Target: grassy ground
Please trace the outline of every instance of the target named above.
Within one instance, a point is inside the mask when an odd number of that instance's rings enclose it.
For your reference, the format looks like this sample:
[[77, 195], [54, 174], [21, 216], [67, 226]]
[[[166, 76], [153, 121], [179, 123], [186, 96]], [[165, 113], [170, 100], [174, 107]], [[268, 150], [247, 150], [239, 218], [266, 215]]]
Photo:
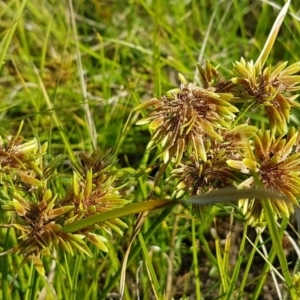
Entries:
[[[122, 193], [135, 204], [148, 199], [150, 192], [154, 198], [170, 198], [174, 188], [174, 182], [161, 180], [153, 189], [156, 151], [145, 151], [151, 135], [147, 126], [134, 125], [145, 112], [131, 112], [137, 105], [153, 97], [159, 97], [167, 91], [179, 85], [178, 73], [182, 74], [191, 82], [200, 82], [195, 63], [204, 65], [207, 58], [214, 65], [220, 64], [219, 72], [228, 77], [233, 63], [243, 57], [247, 60], [257, 59], [284, 1], [233, 0], [227, 1], [208, 0], [190, 1], [96, 1], [0, 0], [0, 123], [0, 133], [3, 138], [16, 134], [23, 119], [24, 123], [21, 134], [27, 141], [36, 136], [39, 144], [48, 143], [46, 158], [49, 162], [59, 155], [65, 155], [64, 162], [59, 165], [49, 188], [61, 198], [72, 179], [70, 162], [75, 161], [80, 151], [92, 152], [95, 148], [110, 149], [117, 160], [117, 167], [132, 178], [131, 184]], [[276, 260], [268, 232], [258, 235], [254, 229], [246, 226], [243, 220], [230, 217], [232, 206], [215, 206], [200, 220], [193, 215], [189, 206], [179, 206], [172, 209], [159, 210], [150, 213], [134, 242], [127, 269], [124, 299], [283, 299], [290, 299], [283, 278], [276, 275], [273, 280], [266, 262], [259, 253], [265, 251], [269, 252], [269, 260], [280, 273], [282, 265]], [[136, 216], [130, 216], [122, 219], [129, 227], [121, 234], [102, 231], [107, 240], [107, 254], [90, 245], [93, 257], [72, 256], [60, 250], [43, 259], [47, 277], [40, 276], [29, 262], [19, 267], [23, 257], [16, 254], [0, 257], [1, 287], [0, 299], [119, 299], [120, 270], [132, 233]], [[299, 60], [300, 39], [299, 2], [293, 0], [266, 64], [287, 61], [291, 64]], [[290, 271], [294, 274], [299, 270], [294, 247], [285, 235], [278, 244], [287, 255]], [[17, 235], [14, 229], [1, 229], [0, 244], [3, 250], [15, 246]], [[253, 124], [264, 127], [268, 122], [257, 113], [253, 118]], [[11, 215], [1, 211], [1, 223], [11, 223]], [[294, 110], [290, 123], [299, 126], [299, 113]], [[285, 229], [293, 236], [291, 224]], [[6, 192], [4, 187], [1, 197], [4, 202]], [[170, 174], [171, 169], [167, 168], [164, 179]], [[143, 171], [149, 166], [153, 169], [149, 172]], [[277, 235], [282, 238], [282, 229]], [[282, 228], [287, 224], [284, 218]], [[252, 248], [251, 242], [258, 246]]]

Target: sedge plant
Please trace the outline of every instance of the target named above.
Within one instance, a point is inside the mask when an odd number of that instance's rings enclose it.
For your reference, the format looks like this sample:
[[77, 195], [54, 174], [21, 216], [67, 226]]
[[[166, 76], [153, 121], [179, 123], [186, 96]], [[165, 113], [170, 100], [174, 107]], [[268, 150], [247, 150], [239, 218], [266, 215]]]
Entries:
[[[51, 158], [48, 142], [41, 143], [37, 138], [24, 139], [22, 135], [23, 120], [15, 135], [4, 135], [0, 140], [0, 161], [2, 229], [6, 230], [3, 250], [0, 255], [4, 257], [17, 256], [16, 265], [31, 279], [26, 291], [26, 299], [36, 299], [41, 284], [55, 298], [58, 293], [75, 300], [81, 268], [98, 254], [103, 260], [97, 272], [101, 272], [106, 260], [111, 260], [114, 269], [103, 271], [108, 275], [103, 290], [98, 294], [95, 279], [85, 295], [104, 299], [121, 277], [119, 296], [131, 299], [126, 286], [126, 269], [141, 250], [144, 258], [142, 273], [147, 275], [142, 284], [151, 286], [151, 291], [145, 292], [144, 298], [173, 299], [170, 287], [165, 292], [154, 265], [154, 251], [147, 250], [147, 243], [176, 208], [178, 215], [184, 214], [191, 224], [193, 271], [196, 298], [200, 300], [203, 295], [198, 253], [197, 234], [204, 251], [217, 271], [218, 297], [224, 299], [258, 299], [268, 273], [275, 272], [286, 294], [293, 300], [300, 296], [299, 273], [291, 274], [281, 243], [281, 239], [290, 217], [299, 206], [300, 184], [300, 129], [291, 125], [290, 116], [299, 106], [296, 93], [300, 90], [300, 63], [279, 62], [265, 66], [281, 25], [290, 5], [288, 0], [281, 11], [257, 60], [241, 59], [232, 63], [232, 68], [222, 76], [222, 66], [207, 61], [205, 65], [198, 63], [197, 70], [201, 82], [193, 81], [179, 73], [179, 85], [162, 94], [160, 81], [155, 81], [155, 97], [139, 103], [134, 107], [126, 124], [121, 124], [118, 134], [128, 134], [131, 126], [148, 126], [150, 134], [148, 143], [141, 160], [140, 168], [120, 167], [117, 157], [125, 138], [121, 136], [114, 149], [106, 150], [96, 149], [94, 123], [86, 101], [87, 95], [79, 49], [87, 51], [75, 37], [77, 65], [84, 101], [76, 105], [82, 106], [87, 120], [76, 118], [79, 124], [88, 126], [94, 150], [74, 152], [55, 110], [51, 119], [66, 148], [67, 154]], [[230, 215], [230, 228], [223, 246], [218, 233], [214, 234], [214, 253], [210, 248], [204, 236], [204, 228], [210, 227], [221, 209]], [[258, 252], [266, 263], [252, 296], [246, 295], [245, 288], [253, 259]], [[113, 245], [116, 234], [122, 239], [130, 223], [133, 232], [123, 264], [122, 268]], [[235, 219], [243, 222], [243, 233], [235, 266], [230, 265], [233, 223]], [[48, 110], [54, 110], [44, 83], [52, 86], [51, 80], [34, 66], [34, 71]], [[156, 31], [153, 50], [157, 58], [160, 53], [158, 29], [161, 25], [159, 15], [162, 9], [158, 0], [157, 15], [142, 0], [142, 6], [155, 20]], [[3, 50], [0, 57], [0, 69], [4, 63], [4, 58], [17, 26], [17, 20], [3, 36]], [[255, 228], [257, 235], [251, 247], [248, 263], [241, 278], [242, 266], [246, 258], [244, 254], [248, 240], [248, 230]], [[56, 272], [60, 278], [66, 278], [71, 291], [47, 282], [51, 272]], [[93, 55], [101, 60], [103, 74], [116, 63], [105, 58], [102, 36], [98, 36], [103, 53]], [[268, 230], [273, 245], [269, 252], [263, 253], [262, 233]], [[8, 273], [2, 272], [2, 299], [9, 296]], [[70, 1], [71, 27], [76, 38], [75, 15], [72, 1]], [[150, 225], [147, 221], [147, 214], [158, 209], [163, 209]], [[132, 203], [132, 194], [138, 184], [141, 190], [139, 201]], [[103, 82], [103, 97], [109, 98], [109, 79]], [[145, 49], [110, 39], [105, 42], [114, 42], [147, 53]], [[133, 99], [137, 101], [136, 82], [131, 85]], [[281, 267], [276, 272], [272, 264], [276, 256]], [[159, 74], [160, 61], [154, 59], [154, 71]], [[111, 120], [107, 112], [104, 122], [107, 131]], [[52, 269], [48, 261], [59, 261], [59, 267]], [[23, 29], [19, 29], [21, 38], [28, 51]], [[262, 125], [254, 121], [257, 115], [266, 120]], [[20, 16], [28, 2], [24, 0], [19, 10]], [[47, 67], [43, 59], [39, 68], [43, 71]], [[75, 257], [74, 268], [70, 272], [71, 260]], [[176, 243], [176, 233], [174, 228], [172, 243]], [[35, 122], [43, 124], [37, 113]], [[63, 81], [64, 69], [58, 71]], [[147, 184], [153, 184], [149, 194]], [[146, 231], [140, 231], [145, 221]], [[191, 206], [191, 214], [184, 208]], [[150, 182], [146, 182], [151, 176], [156, 177]], [[139, 214], [135, 224], [133, 216]], [[130, 215], [126, 223], [122, 218]], [[170, 26], [163, 24], [168, 32]], [[40, 106], [34, 102], [36, 111]], [[172, 282], [172, 273], [167, 282]], [[144, 115], [138, 120], [140, 111]], [[197, 231], [197, 220], [201, 228]]]

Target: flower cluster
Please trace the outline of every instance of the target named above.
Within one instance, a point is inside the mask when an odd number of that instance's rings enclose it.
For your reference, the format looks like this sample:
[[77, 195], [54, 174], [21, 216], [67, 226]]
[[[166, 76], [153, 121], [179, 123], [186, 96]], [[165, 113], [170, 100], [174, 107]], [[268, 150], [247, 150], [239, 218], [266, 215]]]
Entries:
[[169, 162], [172, 157], [175, 157], [176, 165], [180, 162], [185, 152], [196, 157], [206, 161], [207, 157], [205, 148], [205, 144], [209, 139], [222, 141], [223, 139], [220, 133], [221, 129], [228, 128], [233, 120], [238, 109], [230, 103], [232, 95], [227, 93], [216, 92], [216, 89], [212, 87], [206, 88], [199, 87], [189, 82], [181, 75], [181, 84], [179, 89], [172, 90], [158, 99], [150, 99], [136, 108], [136, 110], [152, 106], [155, 108], [144, 118], [137, 122], [138, 125], [150, 123], [149, 127], [154, 131], [149, 147], [154, 147], [160, 144], [162, 145], [162, 152], [165, 162]]
[[[222, 79], [216, 69], [208, 62], [205, 69], [199, 67], [203, 88], [185, 81], [187, 80], [180, 74], [181, 83], [180, 88], [171, 90], [159, 99], [151, 99], [140, 105], [135, 109], [142, 109], [152, 106], [152, 111], [136, 124], [148, 124], [153, 133], [149, 147], [161, 146], [165, 164], [173, 164], [173, 170], [169, 179], [176, 179], [178, 183], [174, 190], [173, 197], [180, 197], [187, 193], [191, 195], [198, 195], [225, 187], [248, 188], [262, 186], [266, 189], [278, 191], [290, 200], [272, 199], [274, 213], [276, 217], [288, 216], [292, 213], [300, 195], [300, 165], [299, 142], [300, 138], [298, 132], [293, 128], [288, 131], [288, 125], [291, 108], [300, 106], [295, 100], [296, 96], [291, 93], [300, 89], [300, 76], [296, 75], [300, 70], [300, 62], [287, 67], [287, 63], [283, 63], [272, 70], [271, 66], [263, 69], [253, 63], [242, 60], [234, 64], [233, 73], [235, 77], [228, 80]], [[264, 213], [260, 200], [248, 198], [239, 201], [239, 205], [248, 223], [256, 226], [264, 223]], [[264, 108], [265, 114], [269, 121], [269, 128], [260, 131], [255, 123], [251, 124], [251, 111], [255, 111], [260, 106]]]
[[[245, 149], [242, 159], [236, 160], [228, 160], [228, 165], [236, 169], [240, 170], [240, 172], [248, 175], [248, 178], [239, 185], [246, 188], [259, 183], [268, 189], [276, 189], [288, 198], [291, 201], [286, 201], [279, 199], [272, 199], [272, 203], [274, 215], [280, 217], [284, 216], [289, 217], [290, 213], [294, 213], [294, 205], [298, 205], [297, 199], [300, 195], [300, 139], [299, 132], [292, 127], [286, 136], [282, 135], [276, 138], [274, 131], [259, 131], [252, 141], [248, 141], [248, 144]], [[239, 204], [250, 224], [257, 225], [261, 225], [264, 221], [264, 215], [261, 203], [256, 199], [242, 199]]]
[[282, 63], [272, 71], [272, 67], [270, 66], [262, 70], [259, 65], [255, 65], [253, 61], [247, 62], [242, 58], [240, 61], [235, 63], [233, 73], [236, 77], [232, 78], [232, 82], [235, 84], [235, 88], [234, 92], [236, 97], [240, 99], [253, 101], [255, 104], [263, 106], [270, 124], [271, 129], [275, 129], [279, 133], [286, 133], [289, 120], [290, 111], [291, 107], [300, 107], [299, 103], [294, 101], [296, 96], [292, 96], [289, 92], [297, 91], [300, 90], [300, 76], [296, 75], [300, 70], [300, 63], [298, 62], [293, 64], [286, 68], [287, 62]]
[[115, 219], [74, 232], [65, 232], [63, 228], [65, 225], [97, 213], [108, 211], [126, 204], [126, 200], [122, 199], [116, 187], [118, 174], [113, 171], [112, 157], [108, 154], [101, 155], [97, 150], [90, 156], [81, 152], [79, 163], [74, 165], [74, 172], [72, 184], [70, 184], [69, 192], [61, 199], [48, 188], [58, 166], [62, 160], [61, 156], [48, 164], [42, 159], [47, 149], [47, 144], [40, 147], [35, 140], [23, 143], [22, 138], [19, 134], [17, 137], [9, 137], [6, 147], [4, 142], [1, 143], [0, 158], [2, 180], [8, 188], [2, 191], [2, 209], [13, 213], [13, 224], [1, 225], [5, 227], [13, 227], [18, 231], [20, 242], [11, 249], [2, 253], [1, 255], [16, 252], [24, 256], [23, 264], [31, 259], [39, 273], [44, 274], [42, 255], [51, 255], [54, 248], [58, 247], [68, 252], [72, 255], [77, 254], [93, 256], [84, 239], [90, 241], [103, 251], [109, 251], [105, 245], [106, 239], [101, 235], [94, 233], [95, 229], [101, 228], [122, 234], [121, 228], [127, 227], [125, 223], [118, 219]]
[[[108, 153], [102, 154], [98, 151], [96, 151], [89, 156], [85, 153], [80, 153], [79, 162], [75, 167], [75, 171], [73, 175], [73, 180], [72, 189], [61, 202], [66, 205], [72, 204], [74, 207], [73, 216], [66, 220], [66, 225], [77, 220], [99, 213], [123, 206], [129, 202], [122, 198], [116, 186], [117, 178], [118, 180], [117, 172], [113, 170], [113, 157]], [[127, 225], [119, 219], [113, 219], [100, 225], [104, 228], [109, 228], [121, 234], [122, 234], [122, 230], [118, 227], [127, 227]], [[87, 228], [81, 232], [87, 233], [92, 228]], [[103, 244], [100, 248], [107, 249]], [[95, 226], [97, 228], [99, 224]]]
[[206, 145], [207, 160], [205, 161], [191, 157], [182, 161], [179, 166], [174, 168], [169, 179], [176, 178], [179, 182], [173, 194], [177, 199], [187, 192], [191, 195], [199, 195], [216, 189], [234, 187], [234, 183], [241, 181], [238, 175], [227, 163], [228, 159], [241, 159], [242, 155], [240, 149], [242, 149], [246, 141], [258, 131], [254, 126], [245, 125], [241, 125], [231, 130], [221, 132], [223, 139], [221, 142], [217, 140], [212, 140], [211, 143]]

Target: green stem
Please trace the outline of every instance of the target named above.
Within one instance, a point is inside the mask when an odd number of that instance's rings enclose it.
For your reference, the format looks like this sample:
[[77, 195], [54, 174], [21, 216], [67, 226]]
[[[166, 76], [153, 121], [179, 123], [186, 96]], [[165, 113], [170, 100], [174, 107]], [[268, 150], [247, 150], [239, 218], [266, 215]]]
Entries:
[[198, 233], [199, 238], [201, 243], [204, 247], [205, 253], [206, 255], [214, 266], [217, 266], [218, 264], [217, 260], [210, 250], [209, 245], [207, 241], [204, 236], [203, 231], [200, 229]]
[[257, 231], [257, 235], [254, 243], [255, 247], [252, 247], [252, 249], [249, 257], [248, 260], [246, 268], [244, 272], [242, 281], [240, 286], [239, 291], [238, 299], [242, 299], [244, 288], [246, 284], [247, 279], [251, 266], [255, 265], [254, 264], [253, 261], [256, 251], [256, 247], [258, 243], [260, 235], [261, 235], [261, 231]]
[[80, 266], [82, 262], [82, 258], [81, 256], [77, 256], [76, 259], [74, 271], [73, 276], [72, 283], [73, 281], [73, 286], [71, 294], [71, 300], [76, 300], [77, 293], [78, 277]]
[[240, 121], [250, 109], [253, 105], [254, 107], [255, 101], [251, 101], [249, 105], [242, 111], [240, 111], [238, 116], [236, 118], [232, 125], [232, 128], [235, 128], [240, 122]]
[[144, 238], [143, 238], [142, 234], [138, 234], [139, 241], [143, 252], [146, 264], [146, 266], [149, 276], [152, 286], [154, 294], [155, 294], [155, 299], [163, 300], [162, 292], [157, 278], [156, 274], [154, 270], [153, 265], [151, 261]]
[[226, 292], [225, 290], [226, 294], [225, 300], [229, 300], [233, 299], [233, 294], [238, 278], [239, 273], [240, 275], [240, 271], [241, 265], [243, 261], [243, 255], [245, 247], [246, 238], [247, 234], [248, 225], [246, 222], [245, 226], [242, 240], [240, 246], [237, 261], [234, 267], [234, 271], [232, 276], [230, 284], [227, 291]]
[[[2, 281], [1, 279], [2, 287], [1, 285], [2, 291], [2, 299], [5, 299], [10, 300], [11, 298], [10, 292], [9, 292], [8, 273], [8, 258], [4, 256], [2, 257], [1, 258], [1, 263]], [[7, 230], [7, 232], [5, 238], [5, 242], [4, 249], [9, 249], [9, 238], [10, 230]]]
[[270, 199], [265, 199], [261, 201], [263, 206], [266, 217], [267, 221], [268, 220], [267, 224], [272, 242], [272, 243], [275, 248], [276, 253], [279, 260], [283, 275], [285, 279], [285, 282], [287, 286], [287, 289], [289, 292], [292, 300], [297, 299], [296, 296], [295, 290], [288, 266], [285, 254], [282, 245], [281, 240], [281, 236], [278, 230], [278, 225], [277, 227], [276, 221], [274, 217], [272, 206]]
[[221, 252], [222, 252], [220, 242], [220, 240], [218, 236], [215, 240], [216, 254], [217, 259], [218, 263], [217, 265], [219, 270], [220, 276], [221, 285], [220, 286], [220, 294], [223, 295], [225, 290], [226, 292], [228, 289], [228, 277], [226, 273], [227, 270], [224, 270], [223, 265], [223, 260]]
[[201, 300], [201, 291], [199, 275], [198, 260], [197, 253], [198, 253], [197, 249], [199, 248], [199, 245], [197, 245], [195, 229], [195, 221], [196, 220], [192, 219], [192, 241], [193, 245], [192, 249], [193, 253], [193, 260], [194, 270], [196, 289], [196, 298], [197, 300]]
[[31, 265], [31, 271], [29, 281], [28, 279], [29, 285], [27, 291], [26, 290], [25, 300], [28, 300], [37, 299], [37, 297], [39, 277], [35, 267], [33, 263]]
[[[149, 228], [149, 229], [144, 235], [144, 241], [146, 242], [154, 233], [159, 227], [160, 225], [170, 213], [173, 208], [174, 207], [166, 207], [162, 212], [153, 222]], [[118, 279], [120, 278], [121, 273], [121, 269], [119, 269], [109, 283], [104, 289], [101, 294], [99, 299], [105, 299], [107, 295], [113, 287]], [[132, 250], [130, 255], [129, 256], [127, 264], [129, 266], [130, 264], [138, 254], [139, 253], [141, 249], [141, 245], [137, 244]]]

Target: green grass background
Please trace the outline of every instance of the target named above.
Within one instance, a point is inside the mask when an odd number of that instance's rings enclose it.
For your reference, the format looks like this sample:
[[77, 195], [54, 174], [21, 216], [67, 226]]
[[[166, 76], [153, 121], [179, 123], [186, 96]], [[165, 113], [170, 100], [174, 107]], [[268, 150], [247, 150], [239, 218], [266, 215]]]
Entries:
[[[82, 0], [58, 1], [35, 0], [29, 1], [11, 0], [0, 2], [0, 134], [4, 137], [17, 132], [21, 119], [25, 121], [22, 135], [29, 139], [35, 136], [42, 143], [49, 142], [48, 154], [49, 160], [59, 154], [67, 154], [72, 161], [78, 151], [91, 151], [97, 147], [113, 150], [118, 160], [119, 167], [141, 171], [148, 165], [153, 165], [155, 154], [144, 151], [151, 135], [146, 127], [133, 125], [142, 116], [137, 112], [126, 122], [132, 109], [140, 103], [152, 97], [158, 97], [170, 89], [178, 86], [179, 82], [177, 74], [181, 73], [191, 82], [198, 82], [196, 63], [204, 64], [207, 58], [218, 67], [221, 73], [228, 77], [233, 62], [242, 58], [256, 61], [275, 19], [284, 1], [233, 0], [225, 1], [207, 0], [163, 1], [120, 1]], [[222, 299], [226, 299], [225, 285], [218, 275], [217, 266], [220, 262], [210, 250], [207, 239], [213, 224], [213, 218], [216, 213], [226, 214], [226, 208], [212, 210], [205, 221], [194, 220], [187, 206], [173, 209], [172, 214], [158, 212], [152, 213], [146, 221], [139, 239], [134, 244], [143, 246], [144, 240], [148, 238], [147, 231], [157, 224], [158, 228], [145, 243], [143, 251], [130, 261], [127, 271], [125, 299], [136, 299], [138, 290], [141, 299], [153, 299], [152, 284], [159, 298], [166, 299], [172, 294], [175, 299], [215, 299], [218, 288]], [[17, 268], [22, 258], [15, 255], [2, 257], [0, 264], [2, 281], [0, 299], [42, 299], [38, 290], [47, 289], [46, 299], [112, 299], [119, 287], [119, 280], [115, 275], [120, 268], [126, 250], [129, 243], [135, 217], [123, 218], [130, 228], [121, 236], [107, 234], [109, 253], [105, 254], [90, 246], [95, 256], [85, 260], [58, 252], [54, 261], [46, 259], [46, 270], [50, 280], [38, 277], [29, 265]], [[300, 2], [293, 0], [267, 63], [274, 64], [280, 61], [295, 62], [299, 60], [300, 38]], [[128, 192], [128, 199], [137, 202], [145, 200], [152, 189], [153, 183], [151, 176], [143, 175], [136, 180]], [[211, 285], [200, 294], [202, 282], [198, 267], [201, 260], [209, 270]], [[263, 299], [261, 290], [252, 296], [250, 291], [232, 292], [227, 299]], [[172, 183], [162, 182], [155, 190], [155, 197], [169, 197], [172, 192]], [[0, 242], [2, 246], [8, 233], [11, 247], [17, 242], [14, 231], [1, 230]], [[57, 182], [69, 182], [67, 162], [57, 176]], [[150, 271], [140, 263], [146, 259], [151, 257]], [[291, 123], [298, 125], [299, 119], [297, 112], [292, 116]], [[240, 274], [240, 280], [233, 290], [238, 290], [244, 276]], [[59, 195], [61, 184], [53, 187]], [[252, 280], [248, 278], [244, 281], [246, 286]], [[3, 220], [7, 220], [7, 215], [1, 215]], [[254, 283], [263, 282], [260, 277]]]

